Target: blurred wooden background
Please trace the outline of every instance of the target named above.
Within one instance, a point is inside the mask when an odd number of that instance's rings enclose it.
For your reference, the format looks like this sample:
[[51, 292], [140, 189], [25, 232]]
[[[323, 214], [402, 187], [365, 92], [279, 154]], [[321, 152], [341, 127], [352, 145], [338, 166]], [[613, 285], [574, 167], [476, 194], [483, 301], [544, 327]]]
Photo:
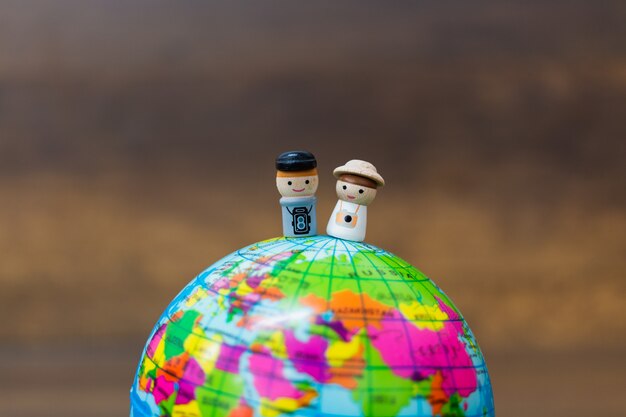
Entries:
[[490, 366], [499, 416], [622, 416], [621, 391], [626, 384], [626, 163], [626, 4], [622, 1], [429, 1], [386, 4], [370, 2], [281, 2], [213, 4], [202, 2], [72, 0], [23, 2], [10, 0], [0, 4], [0, 352], [0, 402], [11, 416], [79, 416], [124, 415], [135, 364], [151, 327], [168, 302], [197, 272], [238, 247], [281, 233], [272, 159], [283, 150], [306, 148], [317, 155], [321, 176], [318, 212], [323, 225], [335, 202], [332, 168], [354, 157], [373, 161], [388, 182], [371, 208], [368, 241], [398, 254], [431, 276], [453, 299], [473, 328]]

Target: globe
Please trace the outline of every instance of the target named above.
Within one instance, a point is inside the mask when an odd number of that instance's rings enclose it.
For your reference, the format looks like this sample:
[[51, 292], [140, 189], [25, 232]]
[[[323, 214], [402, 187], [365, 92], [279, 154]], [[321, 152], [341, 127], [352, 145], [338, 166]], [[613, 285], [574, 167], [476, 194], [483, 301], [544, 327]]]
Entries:
[[404, 260], [376, 246], [324, 236], [302, 238], [275, 238], [250, 245], [225, 257], [201, 273], [184, 288], [166, 309], [156, 324], [143, 351], [131, 391], [131, 416], [225, 417], [338, 416], [495, 416], [492, 389], [484, 358], [468, 325], [451, 301], [431, 280]]

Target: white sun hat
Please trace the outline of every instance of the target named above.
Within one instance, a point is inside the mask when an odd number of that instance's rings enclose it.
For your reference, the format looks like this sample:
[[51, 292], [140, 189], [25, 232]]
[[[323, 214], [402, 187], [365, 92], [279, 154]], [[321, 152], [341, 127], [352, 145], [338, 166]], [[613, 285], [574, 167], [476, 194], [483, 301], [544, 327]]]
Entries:
[[372, 164], [366, 161], [354, 159], [337, 168], [333, 171], [333, 175], [337, 178], [344, 174], [351, 174], [356, 175], [367, 178], [373, 181], [380, 187], [385, 185], [384, 179], [382, 177], [377, 171], [376, 167]]

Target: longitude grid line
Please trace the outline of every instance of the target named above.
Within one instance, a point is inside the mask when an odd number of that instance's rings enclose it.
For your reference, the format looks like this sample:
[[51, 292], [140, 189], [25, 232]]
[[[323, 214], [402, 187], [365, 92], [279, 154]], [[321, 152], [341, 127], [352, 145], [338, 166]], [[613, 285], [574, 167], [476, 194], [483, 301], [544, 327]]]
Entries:
[[[219, 403], [220, 396], [228, 393], [223, 392], [225, 382], [227, 378], [222, 374], [222, 377], [219, 383], [215, 398], [215, 404]], [[239, 332], [238, 338], [241, 339], [243, 335], [247, 329], [243, 325]], [[217, 406], [214, 406], [210, 417], [215, 417], [217, 410]], [[246, 277], [251, 276], [247, 273], [255, 268], [251, 265], [246, 271]], [[244, 381], [242, 377], [242, 384], [245, 390], [245, 387]], [[222, 345], [220, 345], [220, 354], [222, 350]], [[241, 362], [239, 362], [237, 366], [241, 367]], [[237, 291], [238, 286], [232, 290]], [[211, 318], [211, 320], [218, 315], [216, 315]], [[241, 398], [243, 394], [238, 397]], [[216, 362], [217, 364], [217, 357]]]
[[[243, 258], [249, 261], [256, 263], [260, 265], [268, 266], [271, 264], [268, 262], [259, 262], [258, 258], [247, 257], [243, 255], [248, 253], [242, 251], [244, 250], [240, 250], [233, 253], [238, 255]], [[362, 245], [370, 249], [366, 252], [379, 253], [386, 253], [383, 250], [372, 245], [364, 244]], [[403, 269], [402, 270], [410, 269], [414, 269], [414, 267], [407, 263], [406, 265], [402, 265], [398, 264], [393, 270]], [[377, 279], [369, 279], [364, 277], [360, 277], [361, 281], [369, 280], [380, 281]], [[321, 274], [309, 273], [313, 276], [326, 277], [326, 275]], [[425, 282], [430, 281], [426, 276], [423, 280], [415, 279], [412, 281], [423, 281]], [[402, 274], [400, 279], [391, 279], [388, 281], [406, 281], [402, 278]], [[299, 272], [296, 270], [290, 270], [286, 265], [284, 269], [290, 272]], [[290, 238], [282, 241], [287, 243], [293, 241], [294, 238]], [[318, 242], [314, 242], [313, 244], [307, 247], [313, 247]], [[338, 276], [336, 278], [346, 278]], [[274, 243], [277, 241], [273, 241], [270, 243]]]
[[[359, 275], [355, 272], [355, 279], [357, 286], [359, 289], [359, 296], [361, 303], [361, 307], [362, 317], [364, 328], [365, 333], [367, 336], [367, 319], [365, 315], [365, 309], [366, 311]], [[367, 365], [371, 359], [371, 351], [372, 347], [370, 342], [368, 340], [366, 344], [367, 348], [366, 351], [367, 359], [365, 362], [365, 366], [368, 367]], [[372, 383], [372, 376], [369, 371], [367, 374], [367, 380], [368, 386], [367, 393], [369, 394], [371, 389]], [[368, 408], [371, 412], [372, 406], [371, 395], [367, 395]], [[351, 255], [345, 244], [342, 239], [340, 240], [346, 249], [350, 258], [351, 258]]]
[[[459, 392], [459, 387], [455, 378], [453, 370], [457, 368], [453, 368], [450, 360], [448, 355], [444, 355], [447, 364], [450, 371], [450, 376], [452, 380], [453, 386]], [[445, 345], [441, 336], [441, 332], [435, 332], [440, 345], [443, 346]], [[431, 292], [427, 286], [422, 284], [422, 286], [433, 298], [437, 298], [435, 294]], [[415, 295], [415, 291], [412, 285], [408, 281], [407, 285], [410, 289]], [[393, 257], [389, 257], [389, 259], [397, 263]], [[430, 314], [427, 310], [426, 314], [430, 316]], [[413, 269], [417, 269], [414, 266]], [[433, 280], [428, 279], [431, 281]], [[417, 271], [420, 272], [422, 271]]]
[[[221, 378], [220, 385], [217, 394], [216, 399], [216, 403], [219, 399], [220, 395], [224, 394], [223, 390], [223, 386], [226, 378]], [[274, 254], [269, 259], [275, 258], [281, 255], [284, 252], [277, 253], [275, 247], [273, 250]], [[288, 248], [294, 246], [289, 240], [285, 239], [285, 247]], [[244, 327], [242, 327], [239, 333], [239, 339], [244, 334], [247, 329]], [[217, 412], [217, 407], [215, 407], [212, 412], [211, 417], [215, 417], [215, 413]], [[245, 395], [245, 381], [242, 377], [242, 383], [244, 386], [244, 391], [242, 395]], [[269, 383], [271, 388], [271, 383], [273, 382], [273, 378], [269, 378]], [[273, 252], [269, 250], [265, 250], [264, 254], [271, 253]], [[272, 370], [272, 376], [274, 371], [274, 363], [273, 361]], [[261, 245], [257, 246], [262, 250]], [[238, 365], [241, 366], [241, 361]], [[270, 266], [268, 265], [262, 265], [265, 266]], [[315, 243], [311, 244], [314, 245]]]
[[[225, 379], [226, 378], [221, 378], [219, 389], [216, 391], [217, 395], [215, 399], [216, 403], [219, 400]], [[207, 323], [202, 325], [202, 328], [206, 330], [210, 325], [218, 314], [214, 314], [216, 315], [211, 316], [207, 322]], [[170, 323], [167, 324], [174, 324], [175, 327], [182, 328], [182, 326], [178, 325], [174, 320], [173, 322], [172, 317], [166, 314], [166, 321]], [[244, 268], [242, 268], [248, 277], [249, 272], [254, 268], [254, 265], [248, 265]], [[242, 249], [237, 251], [233, 252], [225, 257], [226, 258], [241, 254]], [[198, 285], [204, 289], [214, 293], [217, 293], [204, 286], [204, 282], [199, 282]], [[240, 339], [246, 329], [242, 328], [239, 332], [239, 337], [233, 337], [234, 340]], [[194, 332], [192, 328], [189, 334], [198, 336], [202, 337], [203, 336]], [[179, 304], [190, 297], [186, 296], [181, 298], [181, 300], [176, 304]], [[257, 244], [253, 244], [243, 249], [244, 250], [252, 246], [259, 245]], [[202, 274], [202, 273], [195, 277], [197, 281]], [[217, 409], [213, 409], [212, 417], [213, 417]], [[158, 367], [168, 374], [170, 373], [160, 367]], [[188, 382], [181, 377], [178, 379], [183, 381]], [[271, 241], [268, 243], [273, 243], [276, 241]], [[236, 290], [236, 287], [230, 290]], [[151, 357], [150, 360], [154, 363]], [[241, 265], [237, 265], [238, 268]], [[269, 251], [264, 252], [268, 253]], [[220, 350], [221, 352], [221, 345]]]
[[[247, 246], [234, 252], [237, 256], [254, 264], [265, 266], [269, 266], [272, 259], [284, 253], [275, 248], [283, 246], [286, 248], [292, 247], [291, 242], [285, 239], [279, 239], [281, 238], [269, 242], [272, 246], [268, 249], [258, 243]], [[257, 255], [271, 255], [267, 262], [260, 262], [257, 260], [263, 256], [254, 256]], [[251, 250], [251, 248], [256, 246], [257, 249]]]
[[[328, 281], [327, 293], [326, 298], [326, 307], [325, 311], [331, 311], [332, 288], [333, 280], [333, 270], [334, 268], [337, 250], [337, 245], [338, 239], [332, 237], [328, 237], [329, 240], [334, 243], [333, 252], [331, 258], [330, 269], [329, 273], [327, 277]], [[325, 339], [328, 339], [328, 333], [330, 332], [330, 328], [326, 325], [322, 330]], [[321, 400], [318, 403], [318, 410], [320, 416], [321, 414]], [[331, 413], [325, 412], [324, 415], [327, 416]], [[342, 413], [341, 416], [345, 416]]]
[[202, 278], [205, 278], [214, 273], [218, 269], [214, 265], [222, 260], [230, 258], [234, 256], [238, 256], [244, 259], [240, 254], [244, 251], [253, 251], [249, 248], [255, 247], [253, 246], [259, 247], [260, 243], [265, 243], [265, 246], [274, 246], [283, 244], [284, 246], [285, 242], [280, 238], [273, 238], [262, 242], [258, 242], [248, 245], [243, 248], [234, 251], [226, 255], [203, 271], [195, 277], [194, 281], [198, 281]]
[[[286, 248], [292, 248], [294, 244], [288, 240], [286, 238], [285, 240]], [[272, 362], [272, 368], [270, 376], [273, 376], [275, 369], [274, 370], [275, 366], [277, 360], [279, 359], [275, 358], [276, 360]], [[269, 389], [271, 394], [271, 386], [274, 380], [274, 378], [270, 377], [269, 380]], [[211, 416], [211, 417], [215, 417], [215, 414], [218, 408], [214, 408], [213, 412]], [[281, 255], [282, 253], [281, 251], [281, 253], [271, 256], [270, 259], [274, 258]], [[246, 331], [245, 327], [242, 327], [240, 334], [241, 335]], [[224, 382], [224, 378], [223, 378], [220, 385], [220, 391], [222, 390], [223, 382]], [[316, 242], [315, 241], [309, 246], [314, 246]], [[218, 400], [220, 394], [218, 393], [216, 400]], [[259, 394], [259, 400], [261, 403], [261, 397]], [[269, 250], [265, 252], [267, 253], [271, 253]], [[281, 270], [282, 272], [282, 268], [278, 273], [279, 276]], [[241, 366], [241, 363], [238, 365]], [[292, 253], [293, 255], [293, 251], [291, 251]], [[245, 385], [244, 383], [244, 387], [245, 389]], [[276, 252], [275, 249], [274, 252]], [[271, 356], [273, 355], [268, 355]], [[245, 390], [244, 393], [245, 395]], [[273, 408], [275, 407], [270, 407]]]
[[[191, 281], [197, 284], [200, 279], [205, 278], [216, 271], [217, 268], [206, 270], [195, 277], [197, 278]], [[186, 300], [189, 300], [191, 292], [185, 295], [184, 296], [184, 290], [180, 293], [180, 297], [176, 297], [175, 300], [170, 304], [178, 305]], [[169, 374], [172, 374], [165, 370], [155, 362], [153, 358], [150, 358], [146, 350], [145, 354], [147, 359], [151, 361], [156, 367]], [[180, 328], [183, 326], [178, 326], [175, 322], [171, 320], [171, 316], [167, 314], [165, 316], [166, 319], [165, 322], [169, 321], [169, 324], [172, 324]], [[218, 401], [220, 394], [225, 394], [221, 391], [224, 381], [223, 377], [221, 381], [220, 389], [216, 391], [217, 395], [216, 401]], [[192, 336], [195, 336], [197, 337], [201, 335], [196, 334], [192, 331], [187, 337]], [[155, 327], [155, 331], [163, 325], [159, 326], [159, 322], [158, 321]], [[225, 258], [234, 255], [237, 253], [232, 253]], [[234, 337], [233, 335], [233, 339], [240, 339], [240, 337]], [[247, 270], [249, 271], [253, 267], [248, 267]], [[180, 378], [181, 381], [186, 381], [184, 378]], [[202, 282], [199, 282], [200, 286], [203, 287]], [[153, 337], [155, 332], [152, 332], [151, 337]], [[244, 330], [243, 329], [240, 332], [240, 336]], [[193, 284], [190, 288], [194, 288]], [[197, 345], [198, 341], [193, 345]], [[167, 339], [163, 341], [166, 343]]]
[[[242, 249], [236, 251], [232, 254], [236, 254], [242, 258], [259, 265], [270, 266], [272, 262], [259, 262], [259, 258], [262, 256], [250, 257], [249, 258], [248, 254], [256, 251], [252, 250], [248, 250], [252, 247], [257, 246], [258, 250], [262, 252], [262, 254], [271, 254], [280, 255], [276, 254], [276, 250], [273, 246], [277, 245], [281, 245], [287, 248], [292, 248], [294, 245], [294, 238], [287, 238], [283, 237], [281, 238], [277, 238], [267, 243], [274, 245], [268, 249], [264, 249], [264, 247], [260, 246], [259, 243], [250, 245]], [[305, 245], [306, 249], [313, 247], [319, 243], [315, 240], [309, 245]], [[270, 260], [276, 256], [270, 256]]]
[[[328, 240], [322, 245], [319, 248], [315, 253], [305, 271], [302, 272], [302, 276], [297, 288], [293, 296], [293, 298], [287, 309], [288, 311], [292, 308], [295, 303], [296, 305], [296, 299], [306, 278], [309, 276], [309, 272], [312, 267], [314, 262], [317, 257], [332, 240]], [[307, 247], [308, 248], [314, 245], [312, 245]]]
[[[219, 402], [220, 395], [228, 394], [223, 391], [225, 382], [227, 378], [223, 374], [227, 372], [224, 371], [220, 380], [215, 399], [216, 406], [212, 409], [211, 417], [215, 417], [217, 410], [217, 405]], [[238, 338], [241, 339], [246, 330], [248, 330], [243, 325], [238, 334], [239, 334]], [[238, 397], [240, 398], [244, 395], [245, 391], [245, 380], [240, 375], [242, 382], [243, 387], [242, 390], [243, 394]], [[238, 364], [238, 372], [241, 365], [241, 359], [242, 354], [240, 360]], [[223, 342], [220, 346], [220, 353], [222, 352], [222, 348]], [[215, 366], [217, 365], [217, 357]]]
[[[241, 267], [241, 263], [235, 268], [239, 269], [248, 276], [255, 266], [260, 264], [249, 261], [252, 263]], [[219, 292], [215, 291], [207, 286], [205, 281], [200, 281], [197, 286], [201, 287], [204, 291], [210, 292], [218, 296], [223, 296]], [[215, 314], [207, 320], [207, 321], [202, 327], [207, 330], [217, 315]], [[242, 249], [235, 251], [225, 257], [226, 258], [234, 256], [241, 256], [240, 253]], [[177, 324], [172, 320], [172, 316], [166, 314], [166, 322]], [[177, 304], [187, 300], [189, 296], [184, 296]], [[258, 243], [247, 246], [242, 250], [244, 250], [252, 246], [258, 245]], [[287, 242], [281, 242], [284, 246], [288, 247]], [[191, 333], [203, 337], [203, 336], [193, 332], [193, 328]], [[204, 280], [208, 279], [208, 275], [204, 275]], [[228, 289], [236, 291], [237, 287]], [[196, 280], [200, 279], [201, 273], [196, 278]], [[282, 252], [277, 254], [273, 257], [279, 256]], [[224, 298], [233, 299], [230, 297], [224, 296]], [[271, 241], [268, 243], [273, 243], [277, 241]], [[269, 251], [265, 251], [265, 253], [270, 253]], [[214, 270], [210, 273], [213, 273], [217, 270]], [[267, 266], [262, 264], [260, 265]]]
[[[476, 339], [467, 322], [465, 322], [465, 328], [466, 328], [471, 340], [470, 341], [474, 346], [481, 360], [481, 368], [483, 372], [483, 377], [487, 383], [485, 384], [480, 383], [477, 372], [477, 381], [479, 393], [480, 398], [487, 404], [487, 403], [491, 404], [490, 409], [491, 411], [495, 411], [495, 407], [493, 404], [493, 394], [489, 395], [488, 396], [489, 390], [486, 389], [486, 386], [491, 386], [491, 383], [485, 359]], [[474, 368], [479, 369], [477, 366]]]
[[[389, 265], [389, 263], [385, 260], [387, 259], [399, 265], [401, 265], [394, 258], [394, 257], [398, 257], [394, 255], [393, 256], [387, 257], [381, 257], [382, 260]], [[461, 367], [452, 367], [452, 366], [449, 359], [447, 355], [446, 356], [446, 361], [448, 365], [448, 369], [452, 370], [457, 369], [461, 369]], [[459, 387], [453, 374], [451, 371], [451, 375], [454, 388], [456, 388], [456, 389], [458, 393]], [[434, 299], [436, 296], [428, 287], [422, 284], [422, 286]], [[415, 289], [410, 285], [411, 281], [406, 281], [406, 283], [410, 290], [415, 293]], [[443, 346], [443, 342], [440, 335], [439, 336], [439, 332], [437, 332], [437, 338], [438, 338], [441, 345]], [[479, 383], [478, 385], [478, 380], [477, 378], [477, 383], [479, 391], [480, 391], [482, 387]], [[474, 366], [471, 367], [474, 369], [478, 369], [478, 367]], [[483, 359], [483, 366], [486, 366]], [[422, 272], [418, 270], [421, 274], [425, 276]], [[461, 319], [461, 314], [457, 313]], [[433, 280], [429, 279], [428, 280], [432, 282], [432, 281]], [[413, 269], [417, 269], [414, 266]], [[474, 365], [473, 362], [472, 360], [472, 365]], [[464, 321], [464, 318], [463, 320], [460, 321]], [[476, 346], [478, 346], [477, 343]], [[490, 412], [492, 411], [491, 409]]]
[[[298, 284], [298, 286], [295, 292], [292, 296], [291, 302], [286, 310], [290, 311], [294, 304], [296, 304], [297, 295], [299, 292], [305, 279], [306, 279], [308, 272], [312, 267], [316, 257], [323, 251], [327, 244], [332, 241], [328, 240], [318, 248], [306, 269], [302, 274], [301, 278]], [[272, 385], [273, 379], [270, 379], [269, 384], [268, 390], [269, 396], [271, 396], [272, 390]], [[277, 360], [272, 364], [271, 375], [275, 372], [275, 367], [276, 361], [281, 360], [278, 358], [274, 358]], [[314, 244], [305, 247], [300, 253], [305, 252], [308, 248], [312, 247], [319, 242], [316, 240]], [[286, 411], [276, 407], [269, 407], [282, 413], [284, 411]], [[283, 360], [283, 366], [287, 362]], [[318, 400], [318, 405], [320, 402]]]
[[[400, 315], [402, 315], [399, 303], [389, 285], [386, 281], [383, 274], [381, 272], [371, 259], [364, 252], [363, 256], [372, 266], [377, 271], [381, 278], [381, 280], [387, 288], [393, 300], [397, 310]], [[402, 321], [403, 326], [409, 347], [411, 353], [410, 354], [411, 361], [415, 370], [419, 369], [416, 361], [412, 353], [413, 352], [413, 348], [406, 321]], [[356, 275], [359, 276], [352, 256], [350, 256], [351, 261]], [[351, 241], [350, 244], [355, 250], [357, 254], [359, 252], [359, 248], [354, 244]], [[344, 245], [349, 252], [346, 244], [344, 242]], [[420, 405], [420, 411], [421, 409], [421, 403]]]

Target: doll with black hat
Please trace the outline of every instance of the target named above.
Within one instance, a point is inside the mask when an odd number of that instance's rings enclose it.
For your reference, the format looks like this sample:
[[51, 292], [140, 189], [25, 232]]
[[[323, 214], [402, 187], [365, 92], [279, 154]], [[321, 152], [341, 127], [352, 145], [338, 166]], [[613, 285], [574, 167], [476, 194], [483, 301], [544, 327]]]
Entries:
[[281, 195], [280, 204], [282, 208], [282, 220], [284, 237], [300, 237], [317, 235], [316, 206], [317, 199], [315, 195], [319, 183], [317, 169], [317, 161], [312, 153], [304, 151], [292, 151], [282, 153], [276, 160], [276, 183], [278, 191]]

